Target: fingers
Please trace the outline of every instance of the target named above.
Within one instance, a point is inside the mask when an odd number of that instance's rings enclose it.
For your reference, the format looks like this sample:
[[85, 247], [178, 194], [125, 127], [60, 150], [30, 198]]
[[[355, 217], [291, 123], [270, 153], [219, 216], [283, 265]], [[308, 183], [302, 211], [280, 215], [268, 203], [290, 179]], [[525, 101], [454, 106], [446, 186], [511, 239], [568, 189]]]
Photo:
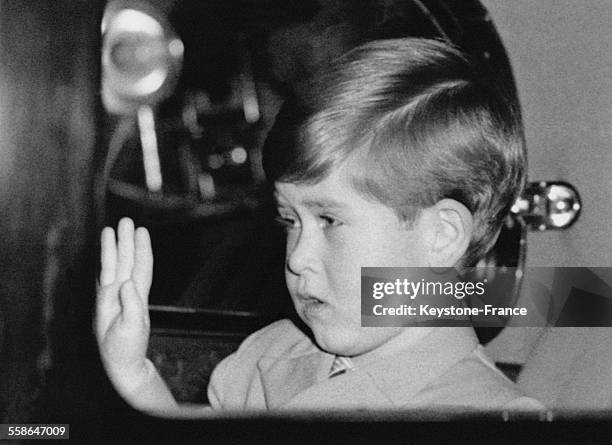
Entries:
[[117, 256], [116, 279], [117, 283], [122, 283], [130, 279], [132, 275], [134, 262], [134, 222], [129, 218], [122, 218], [119, 222], [118, 227]]
[[136, 326], [144, 321], [144, 305], [138, 294], [134, 281], [128, 280], [122, 284], [120, 291], [120, 298], [122, 309], [121, 316], [122, 322], [130, 326]]
[[135, 247], [134, 266], [132, 276], [136, 289], [141, 297], [144, 305], [148, 305], [148, 297], [151, 285], [153, 272], [153, 255], [151, 245], [151, 241], [148, 230], [140, 226], [135, 233]]
[[141, 227], [135, 230], [133, 221], [129, 218], [122, 218], [118, 223], [116, 240], [114, 229], [107, 227], [101, 233], [101, 262], [100, 283], [101, 287], [112, 285], [117, 293], [121, 284], [129, 280], [133, 280], [136, 291], [141, 297], [144, 304], [148, 304], [148, 296], [151, 286], [153, 271], [153, 256], [150, 236], [146, 228]]
[[117, 257], [117, 249], [114, 230], [109, 227], [105, 227], [101, 234], [101, 261], [100, 284], [103, 287], [112, 284], [115, 280]]
[[101, 260], [100, 285], [97, 290], [96, 307], [96, 314], [94, 318], [94, 330], [98, 338], [103, 335], [111, 321], [117, 314], [120, 308], [117, 293], [117, 289], [114, 285], [116, 278], [117, 256], [117, 248], [114, 229], [107, 227], [101, 232]]
[[96, 315], [94, 319], [94, 332], [99, 342], [109, 338], [131, 332], [141, 332], [149, 327], [148, 308], [148, 294], [150, 289], [152, 278], [153, 257], [150, 238], [147, 229], [141, 228], [135, 231], [133, 221], [128, 218], [124, 218], [119, 221], [117, 229], [117, 239], [115, 239], [115, 231], [111, 228], [105, 228], [101, 234], [101, 261], [100, 286], [97, 291], [96, 308]]

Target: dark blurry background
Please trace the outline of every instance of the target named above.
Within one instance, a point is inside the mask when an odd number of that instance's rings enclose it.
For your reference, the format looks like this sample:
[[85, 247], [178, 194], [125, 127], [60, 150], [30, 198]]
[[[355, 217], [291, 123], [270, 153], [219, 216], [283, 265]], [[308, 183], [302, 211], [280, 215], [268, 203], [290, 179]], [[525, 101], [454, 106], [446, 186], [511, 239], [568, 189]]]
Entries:
[[[612, 238], [609, 234], [612, 154], [610, 146], [612, 103], [610, 32], [612, 9], [606, 0], [579, 3], [569, 0], [522, 1], [482, 0], [490, 16], [475, 1], [422, 1], [316, 2], [263, 0], [211, 1], [154, 1], [185, 44], [185, 69], [176, 83], [179, 95], [164, 100], [157, 108], [158, 129], [168, 132], [166, 153], [162, 153], [167, 182], [162, 197], [145, 193], [135, 127], [125, 124], [124, 144], [106, 178], [100, 179], [114, 135], [125, 118], [107, 114], [100, 101], [100, 26], [105, 1], [77, 0], [70, 2], [0, 0], [0, 286], [0, 423], [34, 421], [74, 422], [88, 418], [120, 419], [135, 415], [114, 395], [101, 369], [90, 328], [95, 289], [99, 227], [128, 214], [153, 231], [157, 261], [152, 303], [162, 306], [253, 312], [275, 317], [289, 312], [282, 275], [283, 240], [280, 231], [272, 225], [269, 192], [257, 167], [257, 152], [286, 91], [299, 90], [301, 78], [331, 58], [365, 39], [403, 35], [440, 36], [440, 30], [474, 54], [510, 85], [512, 81], [490, 19], [495, 23], [511, 61], [523, 109], [530, 160], [529, 179], [567, 180], [580, 190], [584, 208], [580, 222], [566, 231], [528, 235], [528, 265], [612, 266]], [[247, 150], [249, 166], [229, 165], [217, 178], [223, 192], [203, 200], [200, 189], [184, 181], [184, 166], [178, 165], [179, 140], [200, 148], [196, 160], [205, 172], [214, 156], [240, 146]], [[239, 78], [246, 53], [259, 92], [260, 120], [246, 124], [232, 107], [232, 79]], [[182, 109], [201, 90], [208, 90], [208, 104], [227, 104], [223, 111], [209, 117], [219, 131], [203, 136], [186, 127]], [[251, 331], [258, 321], [233, 318], [239, 332]], [[216, 361], [230, 342], [224, 337], [210, 347]], [[169, 331], [184, 320], [163, 315], [158, 322]], [[195, 331], [227, 332], [228, 326], [190, 326]], [[219, 322], [215, 314], [204, 314], [203, 322]], [[100, 183], [104, 184], [102, 202], [98, 199]], [[160, 335], [159, 343], [176, 341]]]

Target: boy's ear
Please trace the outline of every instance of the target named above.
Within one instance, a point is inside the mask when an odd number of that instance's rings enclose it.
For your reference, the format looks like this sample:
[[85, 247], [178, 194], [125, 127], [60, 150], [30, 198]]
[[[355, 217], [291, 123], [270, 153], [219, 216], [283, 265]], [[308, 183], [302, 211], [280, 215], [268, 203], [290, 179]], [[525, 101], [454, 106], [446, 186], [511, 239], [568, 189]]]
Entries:
[[466, 206], [455, 200], [446, 198], [439, 201], [429, 209], [434, 220], [434, 226], [433, 241], [430, 247], [430, 267], [454, 267], [465, 253], [471, 241], [473, 230], [473, 216]]

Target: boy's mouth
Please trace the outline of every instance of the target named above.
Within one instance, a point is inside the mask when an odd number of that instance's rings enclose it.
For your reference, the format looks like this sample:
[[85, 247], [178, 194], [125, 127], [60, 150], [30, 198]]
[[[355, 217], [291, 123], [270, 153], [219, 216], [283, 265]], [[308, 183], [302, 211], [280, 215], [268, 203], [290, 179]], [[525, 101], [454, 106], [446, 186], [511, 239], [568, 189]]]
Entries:
[[315, 305], [324, 304], [324, 301], [311, 294], [307, 293], [300, 293], [299, 295], [298, 293], [298, 298], [303, 304], [308, 305]]
[[322, 316], [322, 314], [330, 307], [325, 301], [318, 298], [311, 294], [307, 293], [299, 293], [297, 296], [301, 306], [301, 309], [299, 310], [307, 320], [311, 322], [316, 319]]

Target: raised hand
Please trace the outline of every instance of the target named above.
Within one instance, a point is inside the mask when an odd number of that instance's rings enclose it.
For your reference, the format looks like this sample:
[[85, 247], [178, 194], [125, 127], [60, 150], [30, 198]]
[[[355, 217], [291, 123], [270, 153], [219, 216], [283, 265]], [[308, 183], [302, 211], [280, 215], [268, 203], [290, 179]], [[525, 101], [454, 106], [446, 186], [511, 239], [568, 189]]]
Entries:
[[101, 269], [96, 306], [94, 329], [105, 370], [118, 393], [133, 407], [151, 414], [170, 417], [201, 417], [211, 410], [209, 406], [187, 406], [179, 405], [150, 360], [146, 358], [150, 329], [148, 309], [148, 297], [152, 280], [153, 260], [150, 237], [147, 230], [143, 228], [134, 229], [134, 222], [128, 218], [123, 218], [118, 225], [116, 241], [114, 230], [106, 226], [101, 235]]
[[147, 384], [155, 370], [151, 362], [146, 359], [150, 328], [148, 309], [148, 296], [152, 280], [153, 260], [150, 237], [147, 230], [141, 227], [135, 230], [133, 220], [124, 217], [118, 224], [116, 241], [114, 229], [107, 227], [103, 230], [101, 236], [101, 270], [97, 297], [94, 329], [103, 363], [112, 383], [122, 396], [129, 398]]

